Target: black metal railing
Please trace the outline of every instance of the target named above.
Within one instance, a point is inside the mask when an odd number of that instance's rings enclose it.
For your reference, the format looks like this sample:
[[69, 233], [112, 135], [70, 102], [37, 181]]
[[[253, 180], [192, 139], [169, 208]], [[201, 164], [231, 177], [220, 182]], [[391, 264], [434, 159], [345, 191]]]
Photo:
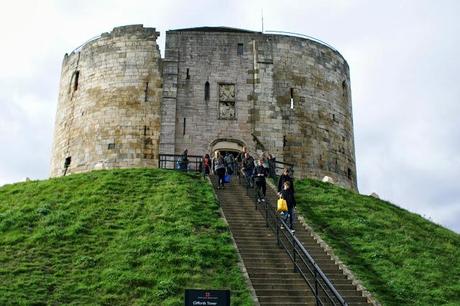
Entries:
[[293, 178], [294, 172], [294, 164], [284, 162], [276, 161], [276, 160], [271, 163], [269, 161], [269, 170], [270, 168], [269, 174], [271, 178], [275, 178], [281, 175], [283, 172], [285, 168], [289, 169], [290, 174]]
[[182, 155], [178, 154], [159, 154], [158, 168], [167, 169], [172, 169], [185, 171], [189, 171], [202, 172], [202, 156], [194, 155], [188, 155], [185, 162]]
[[266, 199], [264, 202], [257, 203], [256, 189], [249, 188], [247, 179], [243, 179], [239, 181], [245, 186], [247, 194], [254, 198], [255, 209], [260, 211], [266, 222], [266, 226], [272, 229], [275, 234], [277, 245], [285, 250], [293, 263], [293, 270], [301, 275], [315, 296], [316, 305], [320, 306], [325, 305], [349, 305], [338, 292], [330, 281], [309, 253], [295, 235], [291, 232], [287, 223], [277, 212], [275, 206]]

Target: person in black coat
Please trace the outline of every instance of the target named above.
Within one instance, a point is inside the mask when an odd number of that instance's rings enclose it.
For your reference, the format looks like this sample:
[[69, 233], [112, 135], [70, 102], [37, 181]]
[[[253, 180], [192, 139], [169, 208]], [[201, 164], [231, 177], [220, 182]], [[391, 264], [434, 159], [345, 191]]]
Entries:
[[290, 175], [289, 169], [287, 168], [288, 167], [284, 168], [283, 174], [280, 177], [278, 183], [278, 193], [282, 191], [285, 182], [288, 181], [290, 182], [290, 188], [291, 188], [293, 193], [295, 193], [293, 181], [293, 179]]
[[263, 165], [263, 160], [261, 159], [259, 160], [259, 164], [258, 166], [254, 168], [253, 176], [255, 181], [256, 187], [257, 201], [260, 202], [265, 202], [266, 190], [266, 178], [268, 175], [268, 171]]
[[285, 181], [283, 185], [283, 190], [279, 193], [280, 197], [286, 200], [288, 208], [286, 219], [289, 218], [289, 227], [292, 233], [293, 231], [294, 233], [294, 222], [295, 218], [294, 213], [294, 209], [296, 205], [296, 203], [293, 191], [291, 187], [291, 185], [290, 181]]

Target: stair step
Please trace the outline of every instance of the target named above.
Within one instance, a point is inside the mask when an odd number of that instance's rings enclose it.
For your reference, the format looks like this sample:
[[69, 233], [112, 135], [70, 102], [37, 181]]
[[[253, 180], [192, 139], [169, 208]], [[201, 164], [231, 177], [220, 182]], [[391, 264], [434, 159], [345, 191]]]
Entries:
[[284, 305], [291, 305], [291, 303], [308, 303], [312, 304], [315, 303], [315, 299], [311, 296], [292, 296], [282, 295], [280, 296], [258, 296], [258, 299], [261, 304], [261, 305], [265, 305], [265, 303], [284, 303]]
[[256, 293], [261, 296], [303, 296], [308, 297], [306, 296], [311, 296], [311, 290], [307, 290], [306, 286], [305, 288], [301, 290], [297, 290], [287, 289], [286, 290], [280, 289], [260, 289], [256, 290]]
[[[258, 284], [253, 285], [255, 290], [256, 289], [295, 289], [304, 289], [308, 286], [304, 280], [300, 280], [296, 281], [292, 281], [289, 283], [278, 283], [274, 282], [270, 283], [266, 282]], [[334, 286], [339, 292], [353, 290], [357, 292], [356, 290], [356, 286], [349, 284], [343, 284], [341, 285], [334, 285]]]

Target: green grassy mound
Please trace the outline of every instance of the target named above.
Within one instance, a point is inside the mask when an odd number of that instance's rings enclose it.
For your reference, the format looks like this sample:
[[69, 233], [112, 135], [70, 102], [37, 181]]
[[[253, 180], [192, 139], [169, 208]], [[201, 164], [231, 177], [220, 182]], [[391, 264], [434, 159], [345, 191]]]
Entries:
[[322, 238], [333, 248], [335, 252], [383, 305], [460, 305], [460, 235], [433, 223], [417, 215], [402, 209], [390, 203], [367, 196], [362, 196], [330, 184], [312, 180], [296, 181], [297, 210]]
[[131, 169], [126, 170], [98, 171], [49, 180], [8, 185], [0, 188], [0, 305], [23, 304], [39, 304], [60, 305], [65, 304], [94, 305], [183, 305], [184, 288], [232, 289], [232, 305], [251, 305], [250, 297], [237, 263], [237, 254], [231, 242], [229, 230], [219, 215], [218, 207], [210, 186], [198, 176], [161, 170]]

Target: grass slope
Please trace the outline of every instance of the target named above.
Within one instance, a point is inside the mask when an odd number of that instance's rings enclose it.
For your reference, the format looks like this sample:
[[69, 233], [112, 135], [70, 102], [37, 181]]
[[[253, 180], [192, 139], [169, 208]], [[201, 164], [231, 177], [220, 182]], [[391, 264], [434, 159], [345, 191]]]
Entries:
[[228, 228], [219, 215], [218, 207], [210, 186], [200, 177], [181, 173], [159, 170], [131, 169], [126, 170], [98, 171], [55, 179], [9, 185], [0, 188], [0, 305], [22, 304], [29, 305], [53, 304], [116, 305], [183, 305], [184, 288], [226, 288], [232, 290], [232, 305], [251, 305], [250, 297], [237, 263], [237, 254], [231, 242]]
[[333, 247], [335, 252], [383, 305], [460, 305], [460, 235], [426, 220], [418, 215], [411, 213], [392, 204], [372, 197], [359, 195], [333, 185], [313, 180], [296, 181], [296, 194], [298, 211], [324, 240]]

